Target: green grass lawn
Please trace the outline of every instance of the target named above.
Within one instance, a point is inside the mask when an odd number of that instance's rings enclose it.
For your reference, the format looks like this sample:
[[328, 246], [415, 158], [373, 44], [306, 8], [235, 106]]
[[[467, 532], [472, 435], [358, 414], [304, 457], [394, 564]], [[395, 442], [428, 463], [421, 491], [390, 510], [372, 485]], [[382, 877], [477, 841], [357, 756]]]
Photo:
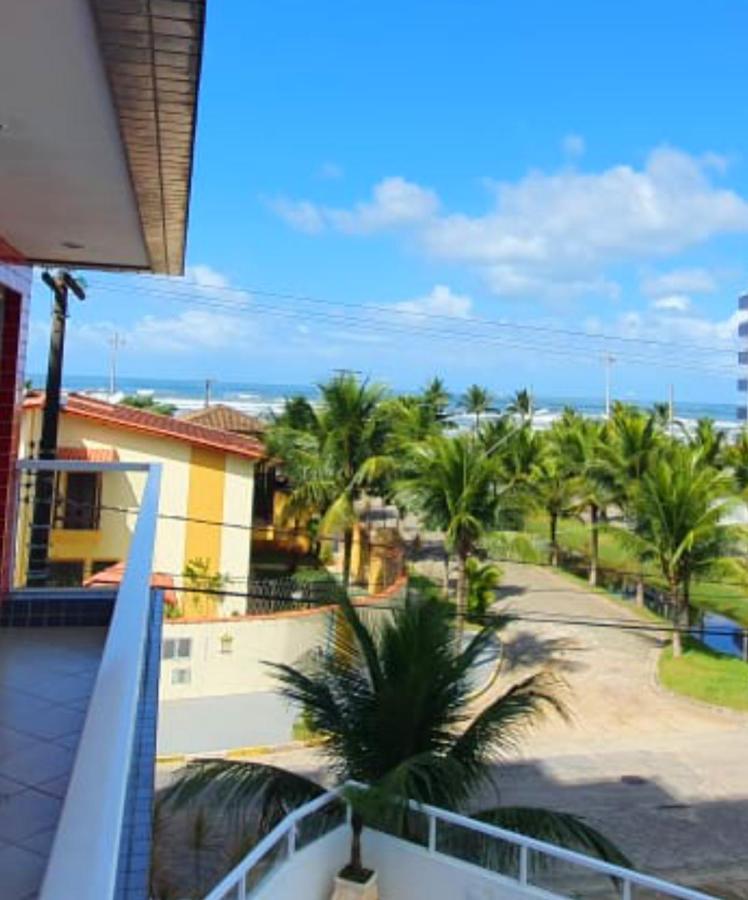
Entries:
[[[716, 580], [708, 582], [695, 583], [692, 590], [692, 602], [694, 606], [727, 616], [748, 628], [748, 588], [728, 583], [720, 583]], [[600, 536], [600, 565], [602, 569], [624, 572], [636, 572], [637, 563], [616, 540], [614, 535], [602, 532]], [[589, 529], [587, 524], [576, 519], [561, 520], [558, 527], [559, 543], [563, 549], [588, 556], [589, 551]], [[540, 515], [527, 519], [526, 526], [528, 533], [548, 541], [548, 526], [547, 517]], [[665, 586], [652, 565], [644, 568], [647, 583], [661, 587]]]
[[674, 659], [671, 647], [662, 652], [659, 663], [659, 676], [662, 684], [674, 692], [713, 704], [737, 710], [748, 711], [748, 664], [733, 657], [717, 653], [694, 641], [687, 641], [682, 657]]

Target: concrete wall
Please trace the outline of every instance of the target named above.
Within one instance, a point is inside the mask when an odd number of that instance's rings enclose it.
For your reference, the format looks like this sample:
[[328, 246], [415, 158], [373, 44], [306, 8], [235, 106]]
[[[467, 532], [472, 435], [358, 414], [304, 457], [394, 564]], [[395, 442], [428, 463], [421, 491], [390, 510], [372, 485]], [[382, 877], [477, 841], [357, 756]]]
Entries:
[[[325, 645], [332, 623], [332, 612], [300, 612], [271, 616], [255, 616], [241, 619], [212, 622], [164, 621], [163, 639], [188, 638], [191, 642], [191, 657], [162, 661], [161, 700], [181, 699], [274, 691], [277, 685], [263, 661], [293, 663], [312, 648]], [[171, 674], [174, 668], [190, 669], [189, 683], [173, 684]]]
[[[366, 830], [363, 836], [363, 864], [377, 871], [380, 897], [401, 900], [525, 900], [550, 900], [556, 896], [539, 889], [524, 887], [515, 882], [466, 863], [443, 856], [429, 854], [427, 850], [380, 833]], [[302, 896], [307, 900], [330, 900], [335, 873], [347, 862], [349, 835], [347, 826], [343, 826], [298, 853], [269, 877], [253, 895], [260, 900], [296, 900]]]

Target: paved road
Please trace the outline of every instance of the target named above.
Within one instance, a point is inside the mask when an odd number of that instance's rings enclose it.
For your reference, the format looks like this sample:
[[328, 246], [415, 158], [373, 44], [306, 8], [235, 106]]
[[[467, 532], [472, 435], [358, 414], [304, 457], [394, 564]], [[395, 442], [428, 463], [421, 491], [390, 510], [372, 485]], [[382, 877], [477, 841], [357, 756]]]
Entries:
[[[520, 760], [502, 769], [500, 780], [503, 802], [553, 806], [586, 815], [619, 842], [640, 867], [711, 887], [722, 896], [748, 897], [748, 716], [724, 714], [680, 699], [659, 688], [653, 675], [662, 637], [623, 630], [517, 620], [504, 633], [509, 666], [506, 678], [516, 677], [544, 664], [554, 666], [566, 683], [566, 696], [572, 718], [570, 725], [554, 718], [542, 722], [522, 744]], [[504, 587], [499, 606], [528, 617], [573, 617], [600, 622], [614, 619], [639, 622], [628, 610], [547, 569], [505, 563]]]
[[[654, 668], [662, 637], [614, 629], [536, 621], [541, 617], [570, 616], [600, 622], [613, 619], [639, 622], [628, 610], [545, 568], [507, 564], [500, 606], [529, 619], [512, 623], [503, 634], [507, 665], [497, 690], [537, 667], [552, 666], [566, 683], [565, 694], [571, 722], [549, 717], [528, 733], [517, 755], [498, 768], [497, 777], [502, 802], [552, 807], [582, 814], [620, 844], [639, 868], [706, 888], [719, 897], [748, 897], [748, 716], [722, 714], [670, 695], [656, 686]], [[323, 761], [311, 750], [283, 751], [261, 759], [324, 779]]]

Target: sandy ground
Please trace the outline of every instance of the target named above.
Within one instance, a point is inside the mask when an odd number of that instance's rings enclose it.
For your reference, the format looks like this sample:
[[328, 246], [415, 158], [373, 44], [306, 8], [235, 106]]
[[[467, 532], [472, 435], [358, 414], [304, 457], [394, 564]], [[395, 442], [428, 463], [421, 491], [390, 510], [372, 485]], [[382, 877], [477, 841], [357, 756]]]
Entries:
[[[584, 815], [623, 848], [639, 868], [706, 889], [720, 897], [748, 897], [748, 716], [719, 712], [671, 695], [659, 687], [654, 676], [656, 659], [663, 640], [662, 635], [536, 620], [543, 617], [570, 616], [599, 623], [614, 620], [636, 623], [640, 621], [621, 606], [546, 568], [504, 563], [505, 577], [498, 606], [525, 619], [512, 622], [504, 631], [505, 660], [497, 691], [537, 668], [552, 667], [565, 682], [564, 694], [571, 720], [548, 716], [528, 733], [517, 755], [496, 769], [501, 803], [552, 807]], [[323, 762], [313, 750], [301, 748], [263, 755], [261, 759], [324, 779]], [[484, 805], [490, 805], [495, 798], [486, 796]]]

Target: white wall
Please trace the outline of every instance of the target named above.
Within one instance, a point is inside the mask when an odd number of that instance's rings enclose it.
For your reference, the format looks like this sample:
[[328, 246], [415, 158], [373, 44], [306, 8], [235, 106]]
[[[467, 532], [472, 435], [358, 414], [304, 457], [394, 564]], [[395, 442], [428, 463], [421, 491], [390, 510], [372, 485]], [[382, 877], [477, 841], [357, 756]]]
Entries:
[[[164, 621], [163, 638], [188, 638], [192, 641], [190, 659], [164, 660], [162, 664], [160, 695], [161, 700], [167, 700], [273, 691], [278, 686], [263, 661], [294, 663], [310, 649], [324, 645], [332, 622], [332, 614], [324, 612], [303, 612], [214, 622], [178, 622]], [[172, 684], [171, 670], [175, 668], [190, 668], [189, 684]], [[224, 635], [232, 637], [231, 652], [222, 652], [221, 639]]]
[[[469, 864], [442, 856], [429, 854], [427, 850], [380, 833], [366, 830], [363, 837], [363, 863], [377, 872], [380, 896], [384, 900], [511, 900], [548, 900], [557, 896], [535, 888], [522, 887], [517, 883]], [[347, 862], [350, 840], [348, 826], [343, 826], [298, 853], [267, 879], [252, 896], [262, 900], [330, 900], [334, 876]]]

